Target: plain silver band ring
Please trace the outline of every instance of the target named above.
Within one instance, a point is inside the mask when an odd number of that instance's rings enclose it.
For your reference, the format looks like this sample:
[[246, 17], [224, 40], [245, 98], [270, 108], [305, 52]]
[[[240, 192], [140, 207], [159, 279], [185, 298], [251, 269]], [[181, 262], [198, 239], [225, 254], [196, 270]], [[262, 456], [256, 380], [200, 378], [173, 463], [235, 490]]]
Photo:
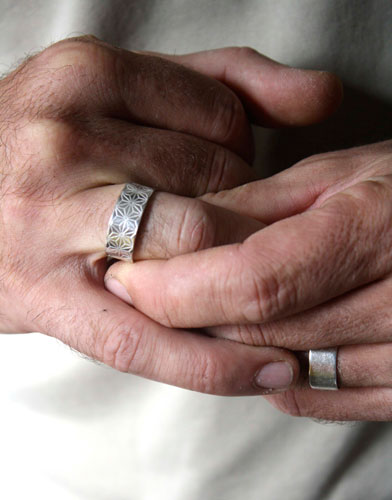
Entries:
[[337, 373], [337, 347], [332, 348], [313, 350], [309, 350], [309, 384], [312, 389], [327, 390], [338, 390]]
[[120, 260], [133, 262], [133, 254], [136, 237], [144, 211], [146, 207], [150, 197], [154, 191], [152, 188], [135, 183], [127, 183], [124, 187], [116, 203], [109, 221], [106, 242], [106, 253], [109, 257]]

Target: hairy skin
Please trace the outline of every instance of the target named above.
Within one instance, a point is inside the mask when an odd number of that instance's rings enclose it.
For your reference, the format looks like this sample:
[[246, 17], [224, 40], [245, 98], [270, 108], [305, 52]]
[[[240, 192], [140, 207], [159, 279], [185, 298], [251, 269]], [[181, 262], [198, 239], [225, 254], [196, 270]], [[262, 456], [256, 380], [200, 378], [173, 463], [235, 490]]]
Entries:
[[204, 329], [209, 335], [255, 346], [277, 346], [298, 351], [339, 345], [338, 370], [341, 390], [334, 392], [311, 390], [305, 380], [289, 391], [267, 398], [279, 409], [289, 414], [331, 420], [392, 420], [392, 316], [390, 310], [392, 299], [392, 140], [380, 143], [312, 157], [271, 178], [250, 183], [236, 188], [202, 196], [203, 201], [257, 219], [266, 226], [239, 243], [205, 250], [196, 254], [178, 256], [165, 261], [155, 260], [133, 264], [117, 263], [109, 271], [110, 278], [119, 280], [125, 287], [136, 308], [162, 324], [177, 328], [196, 326]]
[[[252, 155], [252, 140], [248, 118], [243, 105], [254, 103], [260, 125], [271, 122], [270, 112], [259, 115], [268, 100], [267, 110], [277, 106], [273, 125], [303, 125], [316, 122], [334, 111], [342, 95], [338, 79], [327, 73], [290, 69], [247, 49], [232, 48], [178, 57], [130, 52], [110, 46], [92, 37], [83, 37], [59, 42], [27, 60], [0, 82], [0, 168], [1, 172], [0, 329], [9, 332], [39, 332], [56, 337], [81, 353], [117, 369], [197, 391], [226, 395], [263, 394], [267, 388], [255, 385], [255, 376], [267, 363], [284, 361], [291, 367], [293, 385], [298, 375], [298, 361], [288, 350], [240, 345], [235, 342], [162, 326], [108, 292], [103, 285], [106, 270], [105, 241], [108, 220], [124, 183], [133, 181], [154, 187], [157, 191], [148, 207], [149, 214], [140, 235], [136, 258], [151, 258], [163, 249], [168, 257], [208, 246], [243, 240], [263, 226], [259, 221], [223, 208], [217, 208], [195, 197], [240, 185], [256, 178], [248, 163]], [[285, 92], [275, 92], [271, 83], [284, 82]], [[212, 232], [204, 232], [205, 220], [214, 225]], [[222, 221], [230, 221], [235, 231], [227, 231]], [[297, 102], [298, 91], [305, 93], [300, 107]], [[156, 224], [152, 222], [170, 220], [170, 225]]]

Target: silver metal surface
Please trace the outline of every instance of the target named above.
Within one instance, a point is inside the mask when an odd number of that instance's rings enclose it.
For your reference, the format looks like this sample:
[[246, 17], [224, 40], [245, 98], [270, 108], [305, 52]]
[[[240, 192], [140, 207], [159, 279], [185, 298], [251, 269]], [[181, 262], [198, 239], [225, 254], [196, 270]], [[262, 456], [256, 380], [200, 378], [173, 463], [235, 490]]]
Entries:
[[154, 191], [152, 188], [134, 183], [127, 183], [123, 189], [117, 201], [109, 222], [106, 243], [106, 252], [108, 256], [116, 259], [133, 262], [133, 252], [137, 234], [143, 214], [150, 197]]
[[333, 348], [314, 350], [309, 350], [309, 383], [311, 388], [322, 390], [338, 390], [337, 375], [337, 347]]

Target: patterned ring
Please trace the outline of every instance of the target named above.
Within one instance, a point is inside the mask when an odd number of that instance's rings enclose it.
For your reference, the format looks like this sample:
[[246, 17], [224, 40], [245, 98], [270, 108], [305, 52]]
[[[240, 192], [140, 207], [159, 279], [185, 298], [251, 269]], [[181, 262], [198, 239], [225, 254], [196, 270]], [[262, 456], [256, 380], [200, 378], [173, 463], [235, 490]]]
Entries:
[[133, 262], [133, 253], [136, 237], [144, 211], [150, 197], [154, 190], [148, 187], [134, 183], [126, 184], [117, 201], [109, 221], [106, 243], [106, 252], [109, 257], [130, 262]]
[[313, 350], [309, 350], [309, 384], [312, 389], [327, 390], [338, 390], [337, 373], [337, 347], [333, 347], [333, 348]]

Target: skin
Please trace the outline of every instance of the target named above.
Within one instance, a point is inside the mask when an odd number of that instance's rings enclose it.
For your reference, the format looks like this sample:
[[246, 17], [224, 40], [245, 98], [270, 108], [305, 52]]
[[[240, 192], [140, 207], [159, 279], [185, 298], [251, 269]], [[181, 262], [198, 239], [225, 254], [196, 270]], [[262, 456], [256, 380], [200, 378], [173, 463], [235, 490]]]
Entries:
[[[323, 119], [335, 109], [341, 97], [341, 88], [337, 79], [328, 73], [297, 70], [280, 65], [248, 49], [227, 49], [175, 58], [130, 52], [109, 46], [91, 36], [61, 41], [31, 58], [0, 82], [1, 247], [0, 330], [8, 332], [40, 332], [57, 338], [84, 354], [119, 370], [198, 391], [226, 395], [257, 395], [271, 392], [271, 374], [276, 367], [288, 366], [291, 376], [274, 389], [282, 389], [295, 384], [299, 374], [299, 361], [290, 351], [280, 348], [251, 346], [197, 332], [165, 326], [128, 305], [105, 289], [104, 278], [107, 268], [105, 249], [107, 222], [124, 183], [134, 181], [154, 187], [158, 191], [149, 207], [150, 221], [167, 220], [167, 213], [176, 214], [171, 225], [174, 244], [165, 250], [165, 256], [188, 252], [195, 247], [243, 240], [264, 226], [260, 221], [196, 198], [208, 192], [222, 191], [255, 180], [254, 173], [247, 163], [252, 158], [252, 142], [246, 110], [262, 125], [306, 125]], [[208, 236], [204, 231], [205, 213], [210, 213], [219, 224], [229, 221], [237, 228], [233, 234], [226, 229]], [[156, 255], [166, 242], [152, 235], [147, 244], [138, 248], [139, 258]], [[257, 386], [255, 377], [261, 369], [276, 361], [267, 374], [267, 385]], [[147, 223], [143, 228], [145, 238], [150, 230]]]
[[[139, 262], [131, 266], [121, 263], [115, 264], [108, 272], [124, 285], [135, 307], [162, 324], [176, 328], [196, 327], [203, 328], [211, 335], [257, 346], [278, 346], [295, 350], [305, 350], [339, 345], [338, 371], [341, 390], [332, 392], [312, 390], [304, 383], [284, 393], [268, 398], [276, 407], [288, 414], [334, 420], [392, 420], [392, 317], [390, 311], [392, 296], [392, 207], [390, 202], [392, 193], [392, 140], [380, 143], [311, 157], [273, 177], [219, 193], [202, 196], [203, 200], [258, 220], [266, 226], [241, 242], [168, 259]], [[204, 220], [207, 227], [213, 217], [208, 216]]]

